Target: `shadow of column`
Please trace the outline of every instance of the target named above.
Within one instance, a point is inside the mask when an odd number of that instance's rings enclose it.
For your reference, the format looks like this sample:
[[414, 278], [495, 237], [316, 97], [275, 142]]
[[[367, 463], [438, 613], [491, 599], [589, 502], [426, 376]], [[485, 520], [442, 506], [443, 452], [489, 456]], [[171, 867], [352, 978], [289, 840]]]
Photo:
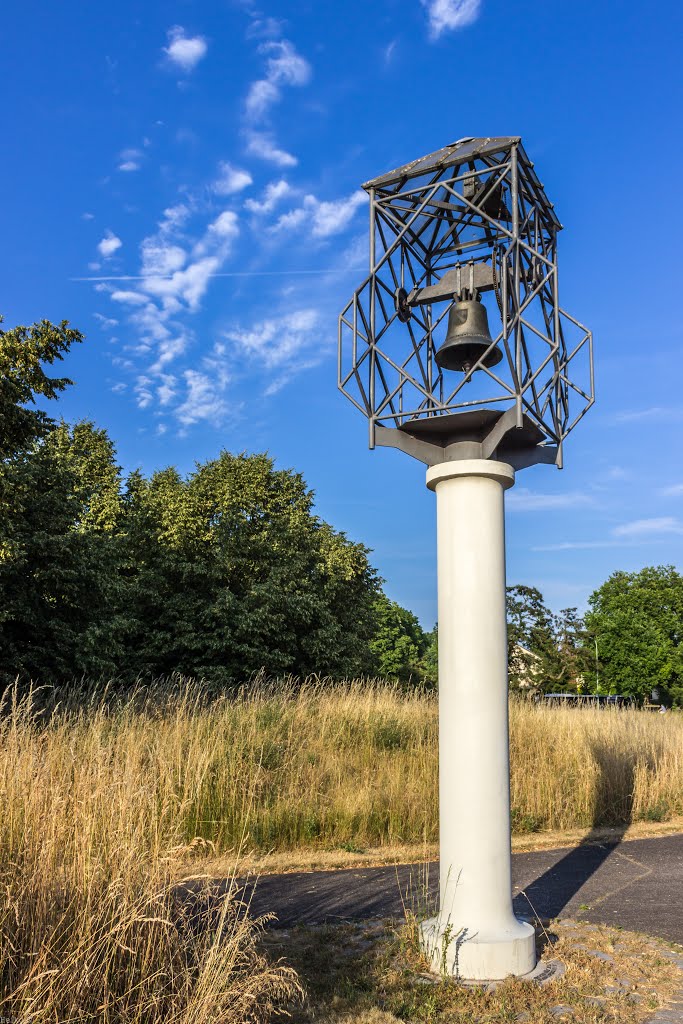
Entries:
[[[514, 900], [515, 913], [524, 916], [534, 913], [543, 918], [557, 917], [612, 854], [621, 842], [632, 821], [635, 779], [638, 757], [633, 750], [617, 750], [600, 739], [591, 743], [591, 754], [598, 768], [595, 786], [591, 829], [577, 846], [550, 866], [545, 872], [516, 896]], [[610, 826], [609, 836], [605, 836], [605, 826]], [[618, 714], [621, 712], [609, 710], [604, 714]]]

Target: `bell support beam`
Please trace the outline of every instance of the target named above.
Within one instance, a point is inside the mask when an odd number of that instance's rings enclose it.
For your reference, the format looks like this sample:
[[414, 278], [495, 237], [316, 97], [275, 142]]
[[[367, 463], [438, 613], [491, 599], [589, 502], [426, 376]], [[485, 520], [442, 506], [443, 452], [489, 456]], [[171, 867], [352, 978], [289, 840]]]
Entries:
[[[407, 296], [407, 305], [413, 307], [444, 301], [452, 300], [454, 296], [458, 295], [462, 288], [466, 288], [480, 292], [493, 291], [496, 285], [491, 264], [478, 262], [474, 263], [472, 277], [470, 273], [470, 264], [464, 264], [460, 267], [455, 267], [445, 272], [439, 281], [431, 285], [413, 289]], [[520, 274], [521, 280], [528, 283], [534, 283], [532, 272], [528, 271]]]
[[463, 288], [467, 288], [481, 292], [494, 289], [494, 279], [491, 266], [484, 263], [475, 263], [470, 274], [470, 266], [466, 264], [459, 268], [454, 268], [446, 272], [437, 283], [418, 289], [413, 290], [407, 297], [407, 305], [415, 306], [447, 300], [451, 300]]
[[507, 649], [505, 582], [504, 491], [514, 484], [514, 470], [507, 463], [474, 459], [438, 465], [427, 470], [427, 486], [437, 494], [437, 530], [439, 657], [440, 902], [438, 915], [422, 925], [423, 942], [435, 968], [466, 980], [494, 980], [529, 974], [536, 967], [535, 928], [513, 916], [511, 878]]

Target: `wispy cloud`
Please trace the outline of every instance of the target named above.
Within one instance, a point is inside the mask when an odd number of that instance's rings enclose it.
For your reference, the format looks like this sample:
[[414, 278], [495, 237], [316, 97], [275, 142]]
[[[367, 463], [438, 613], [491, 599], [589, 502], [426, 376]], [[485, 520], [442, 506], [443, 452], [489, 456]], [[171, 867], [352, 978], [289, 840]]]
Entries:
[[538, 493], [523, 487], [520, 487], [510, 491], [506, 498], [508, 508], [524, 511], [541, 511], [582, 507], [593, 505], [595, 500], [589, 495], [582, 492], [567, 492], [554, 494]]
[[531, 550], [535, 552], [555, 552], [579, 550], [586, 550], [599, 549], [624, 546], [622, 542], [606, 539], [607, 540], [589, 541], [567, 541], [543, 545], [532, 546]]
[[367, 204], [368, 198], [365, 192], [358, 190], [347, 197], [331, 201], [321, 201], [311, 194], [305, 196], [301, 206], [285, 213], [278, 219], [273, 228], [274, 232], [291, 231], [305, 224], [309, 224], [312, 238], [325, 238], [343, 231], [349, 226], [357, 210]]
[[140, 305], [144, 304], [148, 301], [146, 296], [140, 293], [130, 290], [116, 290], [111, 293], [111, 297], [113, 301], [123, 304], [132, 305]]
[[683, 521], [673, 517], [653, 517], [633, 521], [617, 525], [610, 532], [609, 536], [603, 539], [588, 541], [565, 541], [557, 543], [532, 547], [533, 551], [544, 552], [599, 549], [632, 546], [650, 540], [656, 540], [678, 535], [683, 535]]
[[142, 374], [136, 382], [134, 390], [135, 390], [138, 407], [144, 409], [151, 405], [153, 400], [152, 379]]
[[345, 269], [354, 270], [367, 266], [369, 257], [368, 240], [367, 234], [363, 233], [355, 236], [341, 254], [340, 263]]
[[239, 232], [238, 218], [234, 211], [225, 210], [211, 222], [189, 252], [169, 239], [165, 232], [145, 238], [141, 244], [142, 268], [141, 290], [159, 298], [185, 302], [191, 310], [196, 310], [211, 277], [224, 263]]
[[163, 48], [168, 60], [185, 72], [191, 72], [206, 54], [208, 47], [204, 36], [187, 36], [182, 26], [175, 26], [168, 30], [168, 45]]
[[273, 17], [263, 17], [260, 15], [254, 15], [247, 31], [247, 38], [272, 38], [282, 35], [283, 22]]
[[368, 195], [359, 189], [346, 198], [334, 201], [319, 201], [311, 195], [312, 221], [312, 236], [322, 238], [339, 233], [347, 228], [358, 209], [366, 205], [368, 201]]
[[260, 379], [266, 383], [263, 392], [264, 397], [274, 396], [294, 378], [303, 372], [318, 366], [328, 353], [330, 347], [321, 336], [322, 323], [319, 311], [309, 307], [297, 310], [261, 320], [246, 328], [234, 326], [224, 331], [224, 336], [230, 347], [220, 354], [245, 370], [257, 370]]
[[259, 52], [266, 57], [266, 73], [264, 78], [254, 81], [249, 88], [245, 102], [245, 114], [250, 123], [257, 124], [266, 117], [271, 107], [280, 101], [283, 86], [304, 86], [311, 78], [311, 69], [309, 63], [298, 53], [290, 41], [283, 39], [278, 41], [271, 40], [260, 45]]
[[141, 283], [141, 289], [149, 295], [162, 301], [165, 310], [173, 314], [180, 311], [180, 303], [184, 303], [190, 312], [196, 312], [206, 292], [209, 281], [222, 265], [228, 255], [230, 239], [238, 234], [236, 226], [232, 232], [228, 226], [234, 223], [225, 219], [221, 225], [220, 218], [211, 225], [203, 239], [195, 247], [195, 251], [199, 254], [199, 258], [192, 260], [184, 267], [177, 269], [171, 275], [149, 274]]
[[683, 419], [683, 406], [679, 407], [652, 406], [643, 409], [627, 410], [616, 413], [612, 418], [612, 424], [617, 425], [627, 423], [654, 420], [665, 420], [667, 421]]
[[247, 199], [244, 204], [245, 208], [251, 212], [259, 215], [263, 215], [271, 212], [279, 202], [291, 194], [292, 188], [286, 180], [281, 179], [280, 180], [269, 183], [264, 190], [261, 199]]
[[226, 330], [225, 337], [233, 343], [234, 350], [239, 354], [267, 369], [277, 368], [291, 363], [306, 349], [319, 342], [319, 315], [316, 310], [308, 308], [300, 310], [277, 317], [265, 319], [246, 329], [234, 327]]
[[[271, 38], [259, 45], [258, 53], [265, 58], [265, 76], [252, 82], [248, 89], [244, 104], [245, 135], [247, 152], [256, 157], [281, 167], [292, 167], [297, 165], [297, 158], [279, 145], [274, 136], [270, 119], [272, 108], [281, 102], [284, 87], [302, 87], [310, 81], [312, 73], [310, 65], [289, 40]], [[270, 28], [274, 28], [276, 23], [272, 22]]]
[[656, 517], [637, 520], [617, 526], [613, 531], [613, 535], [618, 538], [644, 538], [672, 534], [683, 534], [683, 523], [675, 517], [666, 517]]
[[141, 150], [133, 148], [129, 148], [122, 151], [119, 156], [118, 170], [124, 172], [133, 172], [139, 170], [143, 154]]
[[[346, 264], [345, 254], [342, 253], [341, 266], [322, 267], [307, 269], [293, 269], [230, 271], [222, 271], [211, 275], [212, 278], [241, 278], [266, 277], [347, 275], [357, 269], [357, 264], [351, 267]], [[145, 275], [139, 274], [132, 275], [116, 274], [84, 276], [69, 278], [75, 282], [96, 282], [94, 290], [100, 292], [107, 292], [112, 290], [103, 282], [136, 282], [145, 280]], [[346, 252], [353, 254], [356, 247], [354, 242]]]
[[173, 378], [173, 388], [182, 388], [182, 399], [172, 411], [183, 432], [191, 426], [201, 422], [217, 426], [223, 425], [227, 420], [239, 418], [244, 404], [227, 393], [232, 380], [232, 375], [228, 367], [224, 342], [216, 342], [210, 353], [203, 357], [198, 367], [185, 369], [179, 381]]
[[219, 165], [219, 173], [217, 178], [212, 185], [212, 190], [219, 195], [230, 195], [238, 193], [251, 185], [253, 180], [251, 174], [245, 170], [234, 166], [228, 162], [223, 161]]
[[678, 484], [671, 485], [661, 489], [660, 492], [661, 496], [670, 497], [683, 496], [683, 483], [676, 483]]
[[105, 330], [113, 330], [119, 325], [119, 321], [117, 319], [108, 317], [96, 311], [92, 316], [99, 322], [102, 329]]
[[473, 23], [478, 18], [480, 10], [480, 0], [419, 0], [427, 10], [428, 16], [430, 37], [435, 40], [445, 32], [461, 29]]
[[168, 374], [161, 374], [161, 382], [157, 387], [157, 395], [159, 404], [162, 408], [168, 406], [177, 395], [176, 384], [177, 380], [175, 376]]
[[223, 388], [219, 387], [209, 374], [193, 369], [188, 369], [184, 372], [185, 398], [176, 410], [176, 417], [183, 426], [187, 427], [203, 421], [218, 424], [223, 421], [228, 411], [228, 407]]
[[111, 230], [106, 229], [104, 236], [98, 244], [97, 248], [99, 253], [104, 259], [108, 259], [121, 248], [123, 243], [119, 237], [114, 234]]
[[386, 67], [391, 63], [395, 53], [397, 45], [397, 41], [398, 40], [394, 39], [385, 46], [382, 52], [383, 60]]
[[247, 131], [246, 148], [248, 153], [256, 157], [279, 167], [295, 167], [298, 163], [298, 159], [292, 154], [285, 150], [277, 144], [271, 132], [257, 131]]
[[140, 279], [144, 281], [147, 277], [166, 277], [181, 269], [187, 260], [187, 253], [181, 246], [167, 242], [157, 235], [144, 239], [141, 245], [142, 271]]
[[299, 374], [309, 369], [313, 369], [320, 364], [321, 360], [320, 356], [316, 356], [309, 359], [304, 359], [300, 360], [282, 373], [275, 377], [264, 390], [264, 397], [271, 397], [281, 391], [295, 377]]
[[[134, 390], [139, 408], [169, 408], [186, 427], [191, 419], [187, 402], [191, 399], [198, 408], [200, 393], [206, 394], [194, 372], [207, 374], [215, 388], [219, 379], [225, 383], [225, 372], [183, 371], [179, 376], [170, 372], [169, 367], [188, 351], [195, 337], [186, 320], [199, 309], [212, 277], [221, 270], [239, 233], [238, 215], [232, 210], [221, 211], [194, 239], [187, 234], [187, 221], [190, 211], [184, 203], [165, 210], [155, 233], [145, 238], [140, 245], [140, 274], [128, 276], [135, 281], [135, 288], [111, 290], [110, 298], [127, 311], [127, 320], [137, 336], [137, 343], [128, 349], [145, 360], [145, 368], [139, 373]], [[196, 419], [206, 418], [209, 402], [203, 401], [205, 412]], [[211, 404], [215, 411], [220, 408], [217, 400]]]

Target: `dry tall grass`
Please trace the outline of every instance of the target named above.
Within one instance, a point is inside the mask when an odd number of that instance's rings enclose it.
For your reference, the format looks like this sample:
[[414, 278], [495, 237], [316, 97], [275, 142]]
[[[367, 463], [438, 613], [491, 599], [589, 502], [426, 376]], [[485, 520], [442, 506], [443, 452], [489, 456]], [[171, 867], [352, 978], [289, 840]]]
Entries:
[[[160, 789], [160, 806], [184, 805], [189, 811], [184, 824], [186, 841], [198, 834], [224, 850], [235, 846], [247, 830], [249, 846], [262, 850], [346, 844], [357, 847], [436, 840], [438, 832], [438, 710], [435, 696], [380, 683], [357, 682], [335, 687], [313, 681], [299, 687], [292, 683], [244, 693], [236, 700], [222, 699], [203, 709], [179, 703], [157, 729], [137, 719], [138, 743], [146, 743]], [[646, 820], [662, 820], [683, 813], [683, 715], [655, 716], [641, 711], [549, 708], [513, 701], [511, 708], [511, 781], [513, 828], [517, 831], [554, 830]]]
[[[437, 705], [434, 696], [380, 684], [286, 683], [207, 701], [196, 687], [176, 681], [173, 694], [140, 693], [118, 702], [93, 702], [36, 718], [28, 702], [5, 706], [0, 715], [0, 1016], [14, 1016], [26, 1023], [69, 1020], [144, 1022], [247, 1021], [265, 1016], [271, 1003], [291, 993], [296, 981], [281, 966], [268, 964], [257, 952], [254, 929], [235, 910], [235, 899], [197, 901], [191, 914], [174, 901], [171, 881], [207, 840], [220, 852], [245, 845], [258, 850], [319, 846], [350, 848], [435, 840], [437, 833]], [[651, 716], [643, 712], [555, 709], [512, 703], [511, 728], [513, 825], [517, 830], [556, 829], [640, 820], [661, 820], [683, 813], [683, 715]]]
[[[293, 971], [279, 964], [270, 964], [257, 949], [258, 925], [247, 921], [231, 892], [222, 895], [203, 883], [192, 903], [181, 904], [172, 886], [178, 860], [183, 856], [182, 825], [189, 817], [180, 789], [170, 798], [170, 776], [179, 764], [159, 762], [152, 739], [156, 726], [164, 733], [173, 728], [172, 718], [155, 723], [151, 715], [138, 717], [132, 704], [111, 715], [103, 706], [38, 724], [29, 698], [0, 708], [0, 1019], [31, 1023], [96, 1021], [105, 1024], [204, 1024], [233, 1024], [269, 1020], [273, 1004], [293, 998], [299, 988]], [[183, 713], [191, 719], [193, 706], [186, 700]]]

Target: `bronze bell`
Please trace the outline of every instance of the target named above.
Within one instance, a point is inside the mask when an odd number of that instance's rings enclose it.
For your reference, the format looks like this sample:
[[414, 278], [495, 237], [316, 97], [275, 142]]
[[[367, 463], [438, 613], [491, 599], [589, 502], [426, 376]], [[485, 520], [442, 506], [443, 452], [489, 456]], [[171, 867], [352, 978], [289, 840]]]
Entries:
[[[477, 299], [464, 299], [455, 303], [449, 312], [447, 333], [444, 342], [435, 354], [435, 359], [440, 368], [468, 373], [493, 342], [489, 330], [486, 307]], [[494, 366], [502, 360], [502, 352], [497, 347], [490, 350], [482, 365], [488, 368]]]

